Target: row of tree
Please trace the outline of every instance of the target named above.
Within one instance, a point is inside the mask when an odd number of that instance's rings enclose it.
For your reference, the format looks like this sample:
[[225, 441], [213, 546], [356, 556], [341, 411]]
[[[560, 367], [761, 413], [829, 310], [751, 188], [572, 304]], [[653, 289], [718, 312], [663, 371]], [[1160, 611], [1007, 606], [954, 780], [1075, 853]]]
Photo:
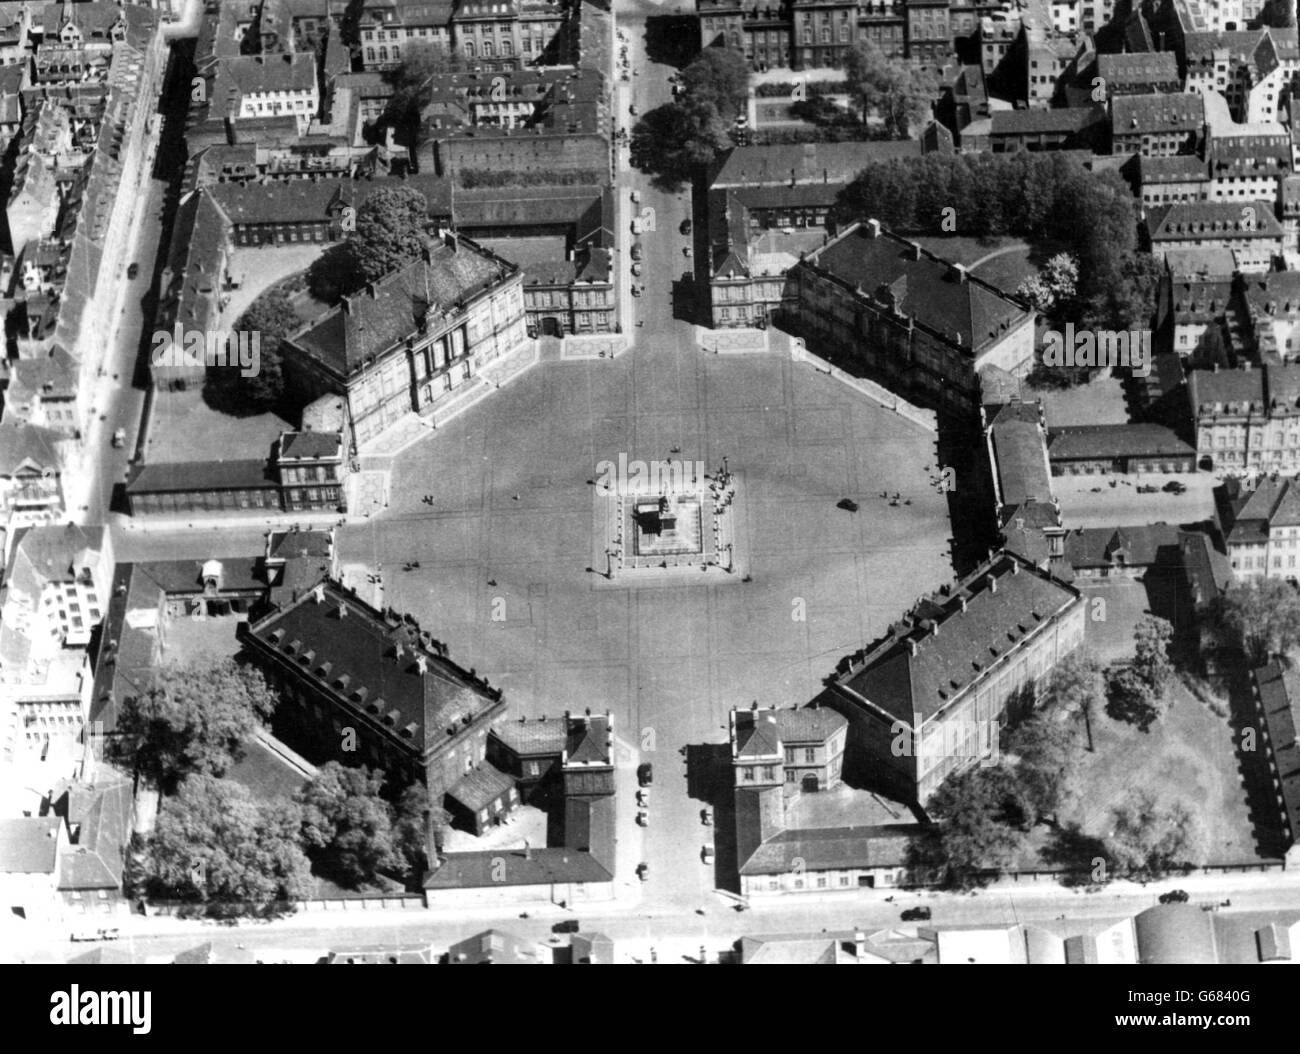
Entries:
[[713, 163], [719, 153], [733, 146], [732, 134], [737, 117], [745, 113], [748, 105], [750, 69], [742, 54], [728, 48], [708, 48], [682, 70], [680, 89], [673, 101], [648, 112], [634, 126], [630, 141], [631, 160], [635, 166], [655, 176], [661, 186], [675, 189], [688, 182], [700, 171]]
[[955, 234], [976, 237], [1017, 236], [1037, 245], [1067, 246], [1077, 268], [1077, 289], [1070, 297], [1058, 297], [1054, 309], [1080, 326], [1124, 329], [1146, 325], [1152, 315], [1159, 268], [1151, 256], [1136, 251], [1137, 218], [1131, 190], [1115, 172], [1092, 173], [1062, 153], [1021, 153], [1007, 154], [950, 155], [932, 154], [868, 165], [841, 194], [834, 217], [839, 224], [875, 217], [891, 230], [912, 234]]
[[1061, 814], [1076, 801], [1085, 732], [1088, 751], [1093, 749], [1092, 728], [1098, 706], [1109, 697], [1108, 710], [1116, 717], [1117, 698], [1131, 709], [1135, 697], [1155, 714], [1161, 713], [1174, 672], [1168, 653], [1170, 629], [1166, 621], [1147, 617], [1136, 628], [1134, 657], [1109, 672], [1084, 651], [1063, 659], [1038, 690], [1035, 710], [1007, 734], [1007, 754], [994, 764], [963, 770], [946, 780], [926, 807], [934, 826], [929, 836], [914, 846], [914, 863], [961, 889], [981, 883], [990, 874], [1010, 869], [1025, 851], [1030, 834], [1038, 824], [1050, 827], [1057, 845], [1075, 848], [1062, 856], [1100, 882], [1119, 877], [1150, 878], [1205, 861], [1206, 841], [1204, 826], [1180, 800], [1161, 802], [1145, 790], [1134, 790], [1111, 811], [1111, 830], [1101, 838], [1084, 835], [1076, 825], [1062, 825]]
[[442, 825], [447, 818], [440, 808], [431, 809], [423, 785], [412, 784], [395, 797], [385, 795], [383, 774], [331, 761], [290, 800], [257, 801], [245, 786], [224, 777], [240, 758], [243, 745], [272, 713], [276, 700], [260, 670], [228, 660], [197, 665], [161, 667], [144, 690], [124, 702], [115, 735], [109, 742], [109, 757], [164, 796], [154, 831], [133, 853], [132, 887], [149, 894], [249, 910], [305, 895], [310, 890], [313, 870], [348, 888], [362, 886], [382, 874], [413, 876], [422, 874], [427, 817]]

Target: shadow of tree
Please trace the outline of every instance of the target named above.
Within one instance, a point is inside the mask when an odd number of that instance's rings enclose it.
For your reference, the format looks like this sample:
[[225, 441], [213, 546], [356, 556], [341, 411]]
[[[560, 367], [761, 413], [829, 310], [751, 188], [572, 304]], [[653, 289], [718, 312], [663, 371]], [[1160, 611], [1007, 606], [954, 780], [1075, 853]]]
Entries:
[[1106, 860], [1104, 839], [1085, 833], [1076, 822], [1065, 826], [1053, 829], [1041, 852], [1042, 861], [1050, 865], [1064, 867], [1070, 869], [1060, 877], [1061, 884], [1069, 887], [1093, 885], [1093, 869], [1098, 859]]

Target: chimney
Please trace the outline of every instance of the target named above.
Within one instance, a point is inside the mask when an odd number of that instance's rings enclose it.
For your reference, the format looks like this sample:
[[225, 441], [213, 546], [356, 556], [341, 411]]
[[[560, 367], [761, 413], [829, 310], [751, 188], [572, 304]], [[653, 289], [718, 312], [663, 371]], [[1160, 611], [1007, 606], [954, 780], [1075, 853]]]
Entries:
[[990, 573], [988, 580], [989, 590], [992, 593], [996, 593], [997, 589], [997, 578], [995, 574]]
[[965, 594], [963, 594], [959, 597], [960, 609], [963, 614], [967, 611], [967, 598]]
[[313, 602], [319, 604], [324, 601], [324, 588], [323, 584], [318, 584], [313, 590]]
[[1020, 569], [1020, 565], [1019, 561], [1013, 561], [1012, 566], [1012, 574], [1015, 575], [1019, 573]]
[[341, 619], [346, 618], [347, 614], [347, 609], [345, 604], [340, 603], [337, 609], [338, 613], [338, 617]]
[[909, 637], [907, 641], [908, 648], [910, 656], [915, 656], [917, 653], [917, 643], [915, 638]]
[[881, 233], [881, 225], [879, 221], [875, 219], [869, 219], [867, 223], [868, 236], [874, 239], [879, 237]]

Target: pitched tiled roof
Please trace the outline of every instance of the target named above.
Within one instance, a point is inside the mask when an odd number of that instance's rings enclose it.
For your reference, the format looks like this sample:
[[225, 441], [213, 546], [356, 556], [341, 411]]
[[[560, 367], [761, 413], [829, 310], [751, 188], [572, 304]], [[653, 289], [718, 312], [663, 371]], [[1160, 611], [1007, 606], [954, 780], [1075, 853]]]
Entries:
[[120, 782], [107, 787], [89, 787], [84, 809], [70, 810], [66, 818], [70, 824], [80, 824], [76, 843], [68, 848], [62, 857], [59, 884], [59, 890], [116, 890], [121, 888], [125, 859], [125, 849], [130, 839], [133, 798], [130, 782]]
[[558, 758], [566, 747], [567, 733], [564, 720], [552, 718], [522, 719], [506, 721], [494, 726], [492, 733], [502, 744], [521, 756], [552, 755]]
[[566, 746], [568, 763], [593, 764], [612, 764], [609, 721], [604, 715], [570, 718]]
[[1300, 487], [1294, 479], [1274, 476], [1268, 476], [1261, 479], [1253, 490], [1241, 490], [1239, 481], [1230, 481], [1225, 486], [1227, 496], [1226, 541], [1230, 544], [1245, 544], [1267, 541], [1271, 528], [1300, 526]]
[[1076, 589], [1006, 552], [986, 562], [946, 591], [921, 601], [902, 625], [868, 651], [866, 657], [838, 678], [836, 690], [851, 701], [863, 699], [912, 727], [916, 718], [927, 719], [941, 711], [961, 693], [988, 676], [990, 669], [1026, 638], [1035, 634], [1058, 614], [1081, 602]]
[[836, 711], [826, 707], [804, 707], [797, 709], [780, 709], [776, 710], [777, 728], [783, 744], [825, 743], [834, 734], [847, 726], [847, 720]]
[[889, 307], [950, 343], [958, 343], [975, 354], [1031, 315], [1029, 311], [997, 289], [911, 242], [884, 231], [874, 237], [869, 224], [855, 224], [822, 248], [809, 255], [802, 264], [829, 275], [875, 302]]
[[[1274, 205], [1264, 202], [1205, 201], [1155, 206], [1149, 209], [1145, 223], [1152, 241], [1160, 243], [1212, 239], [1217, 235], [1226, 239], [1253, 238], [1274, 239], [1282, 237], [1282, 228], [1274, 213]], [[1254, 208], [1252, 220], [1243, 210], [1248, 204]]]
[[1115, 135], [1137, 132], [1155, 134], [1182, 131], [1196, 131], [1205, 121], [1203, 96], [1196, 94], [1161, 94], [1118, 95], [1112, 99], [1111, 122]]
[[1152, 82], [1163, 82], [1170, 85], [1169, 91], [1182, 90], [1177, 65], [1177, 56], [1171, 51], [1153, 51], [1144, 53], [1102, 54], [1097, 57], [1097, 73], [1105, 82], [1109, 94], [1130, 84], [1140, 85]]
[[197, 490], [275, 488], [277, 484], [265, 460], [214, 460], [198, 462], [163, 462], [135, 465], [126, 486], [128, 495], [147, 493], [184, 492]]
[[920, 156], [922, 152], [920, 140], [792, 144], [738, 147], [731, 149], [721, 162], [711, 182], [712, 187], [754, 188], [762, 186], [785, 187], [808, 184], [848, 184], [865, 166], [895, 159]]
[[1067, 426], [1051, 429], [1049, 433], [1048, 450], [1051, 461], [1082, 459], [1133, 457], [1142, 456], [1180, 456], [1193, 454], [1193, 448], [1177, 436], [1175, 432], [1166, 426], [1152, 423], [1127, 423], [1119, 424]]
[[1162, 523], [1114, 528], [1081, 528], [1069, 532], [1065, 539], [1065, 559], [1075, 569], [1092, 568], [1107, 568], [1119, 565], [1130, 567], [1149, 567], [1159, 562], [1171, 565], [1177, 560], [1180, 535], [1176, 526]]
[[1268, 745], [1279, 785], [1278, 790], [1290, 840], [1294, 842], [1300, 835], [1300, 745], [1297, 741], [1297, 728], [1300, 723], [1297, 707], [1300, 702], [1300, 676], [1289, 666], [1275, 659], [1254, 672], [1256, 687], [1268, 737]]
[[475, 721], [505, 705], [484, 684], [453, 663], [427, 649], [411, 625], [387, 618], [337, 585], [327, 582], [280, 611], [268, 615], [249, 628], [249, 635], [260, 643], [259, 653], [273, 652], [299, 667], [302, 676], [317, 683], [320, 690], [341, 701], [335, 704], [374, 726], [387, 727], [389, 735], [420, 755], [436, 748]]
[[350, 296], [310, 328], [297, 335], [291, 343], [344, 377], [368, 360], [391, 349], [417, 332], [427, 315], [456, 310], [457, 305], [508, 278], [516, 269], [463, 237], [458, 239], [455, 248], [443, 243], [429, 243], [426, 254], [373, 283], [364, 290]]
[[514, 780], [487, 762], [482, 762], [466, 773], [447, 791], [447, 796], [462, 805], [471, 812], [475, 813], [501, 798], [514, 786]]
[[747, 858], [741, 861], [739, 871], [742, 875], [787, 874], [801, 862], [806, 871], [894, 867], [906, 866], [909, 858], [909, 847], [916, 830], [914, 824], [897, 826], [820, 828], [783, 831], [765, 841]]

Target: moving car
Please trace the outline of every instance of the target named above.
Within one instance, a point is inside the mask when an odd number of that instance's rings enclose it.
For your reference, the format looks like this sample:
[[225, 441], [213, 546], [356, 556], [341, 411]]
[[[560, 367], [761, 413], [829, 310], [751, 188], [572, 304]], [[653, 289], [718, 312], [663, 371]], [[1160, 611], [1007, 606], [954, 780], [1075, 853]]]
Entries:
[[70, 933], [70, 940], [78, 942], [87, 941], [115, 940], [120, 938], [120, 932], [118, 928], [112, 927], [81, 926]]
[[138, 277], [139, 271], [139, 264], [134, 262], [129, 265], [127, 272], [127, 276], [129, 280], [134, 280]]
[[637, 769], [637, 776], [638, 782], [641, 787], [645, 787], [653, 784], [653, 767], [651, 763], [646, 762], [640, 764]]
[[902, 921], [921, 921], [930, 920], [931, 916], [931, 908], [924, 906], [916, 907], [904, 910], [901, 914]]
[[1159, 896], [1158, 900], [1161, 904], [1180, 903], [1186, 903], [1189, 899], [1189, 895], [1186, 891], [1179, 889], [1175, 889]]

